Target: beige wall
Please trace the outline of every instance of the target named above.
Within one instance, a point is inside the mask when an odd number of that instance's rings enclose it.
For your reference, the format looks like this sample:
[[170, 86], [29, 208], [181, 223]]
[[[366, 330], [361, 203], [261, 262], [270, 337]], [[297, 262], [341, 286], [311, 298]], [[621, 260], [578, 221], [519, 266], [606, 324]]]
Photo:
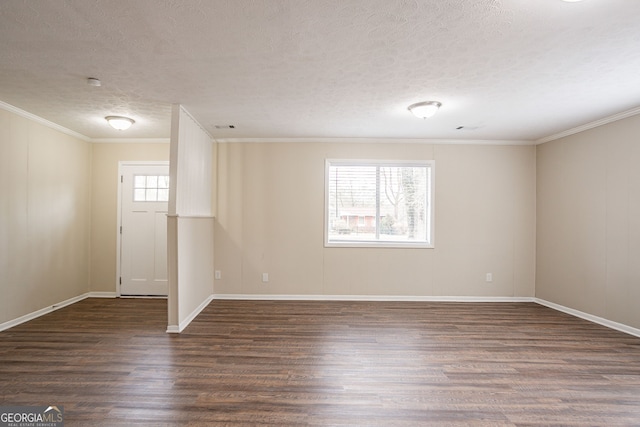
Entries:
[[138, 143], [125, 141], [121, 143], [111, 143], [93, 144], [93, 155], [91, 161], [93, 171], [91, 193], [91, 292], [116, 292], [117, 215], [118, 163], [122, 161], [169, 161], [169, 143]]
[[537, 151], [538, 222], [537, 231], [537, 273], [536, 296], [548, 301], [634, 327], [640, 329], [640, 262], [640, 177], [640, 116], [636, 116], [538, 146]]
[[[214, 281], [217, 294], [469, 296], [533, 296], [637, 328], [640, 320], [636, 302], [640, 299], [640, 248], [640, 171], [635, 162], [640, 156], [640, 115], [535, 147], [400, 144], [281, 143], [265, 144], [219, 144], [212, 157], [217, 165], [212, 188], [216, 216], [215, 267], [222, 272], [222, 280]], [[87, 292], [115, 292], [116, 273], [117, 175], [119, 161], [169, 160], [169, 144], [91, 144], [0, 109], [0, 292], [0, 324]], [[436, 159], [435, 249], [355, 249], [323, 248], [324, 159], [330, 158]], [[268, 285], [259, 280], [262, 272], [271, 274]], [[492, 284], [483, 281], [487, 271], [495, 275]]]
[[[222, 272], [222, 280], [216, 280], [214, 286], [216, 294], [350, 295], [530, 297], [534, 295], [535, 263], [535, 147], [359, 143], [297, 143], [238, 144], [218, 145], [218, 190], [215, 250], [215, 267]], [[324, 162], [326, 158], [435, 159], [435, 249], [323, 248], [324, 191]], [[262, 272], [270, 273], [270, 283], [261, 283]], [[487, 272], [493, 273], [493, 283], [484, 282]]]
[[5, 110], [0, 110], [0, 242], [0, 323], [8, 321], [83, 294], [89, 291], [89, 252], [90, 220], [91, 144], [49, 128]]

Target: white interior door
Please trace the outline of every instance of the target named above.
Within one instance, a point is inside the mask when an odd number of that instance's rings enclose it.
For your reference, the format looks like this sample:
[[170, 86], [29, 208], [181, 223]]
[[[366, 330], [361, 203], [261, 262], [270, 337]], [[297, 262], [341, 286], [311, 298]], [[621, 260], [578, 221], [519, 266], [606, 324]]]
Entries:
[[120, 279], [120, 295], [166, 296], [168, 292], [167, 269], [167, 219], [169, 192], [169, 165], [135, 165], [121, 165], [121, 180]]

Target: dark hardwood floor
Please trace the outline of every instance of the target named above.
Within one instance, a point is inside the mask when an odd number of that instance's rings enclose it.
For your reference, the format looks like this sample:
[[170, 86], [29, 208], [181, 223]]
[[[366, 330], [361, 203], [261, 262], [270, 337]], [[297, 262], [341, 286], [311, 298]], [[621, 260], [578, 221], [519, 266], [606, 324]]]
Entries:
[[180, 335], [166, 334], [166, 301], [138, 299], [89, 299], [0, 333], [0, 405], [64, 405], [66, 426], [185, 425], [347, 425], [352, 426], [435, 425], [475, 425], [498, 426], [552, 425], [607, 426], [640, 425], [640, 339], [530, 303], [323, 302], [295, 301], [215, 301]]

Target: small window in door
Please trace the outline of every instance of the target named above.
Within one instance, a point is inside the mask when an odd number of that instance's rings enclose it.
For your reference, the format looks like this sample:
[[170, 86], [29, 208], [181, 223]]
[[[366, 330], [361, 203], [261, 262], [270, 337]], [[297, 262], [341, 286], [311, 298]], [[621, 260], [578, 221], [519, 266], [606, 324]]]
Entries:
[[165, 202], [169, 200], [169, 176], [163, 175], [134, 175], [134, 189], [133, 193], [134, 201], [139, 202], [157, 202], [155, 201]]

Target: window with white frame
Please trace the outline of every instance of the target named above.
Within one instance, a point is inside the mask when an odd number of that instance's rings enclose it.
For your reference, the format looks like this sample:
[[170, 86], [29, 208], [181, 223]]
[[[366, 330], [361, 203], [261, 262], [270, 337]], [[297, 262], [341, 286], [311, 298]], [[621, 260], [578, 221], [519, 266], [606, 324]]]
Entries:
[[433, 199], [434, 161], [390, 161], [368, 160], [327, 160], [325, 176], [325, 246], [369, 247], [367, 246], [433, 248]]
[[135, 175], [134, 178], [134, 192], [133, 190], [134, 201], [139, 202], [154, 202], [158, 201], [165, 202], [169, 200], [169, 176], [159, 175]]

